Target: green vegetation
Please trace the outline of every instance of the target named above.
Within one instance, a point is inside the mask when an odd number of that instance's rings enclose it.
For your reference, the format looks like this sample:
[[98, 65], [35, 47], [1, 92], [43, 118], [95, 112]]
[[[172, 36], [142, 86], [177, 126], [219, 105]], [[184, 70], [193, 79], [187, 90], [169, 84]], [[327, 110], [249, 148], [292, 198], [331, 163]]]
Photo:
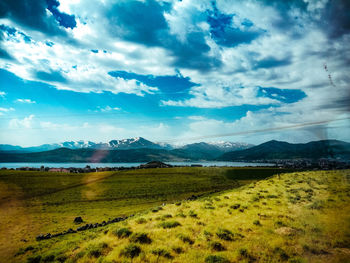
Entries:
[[120, 228], [122, 229], [118, 229], [112, 232], [115, 235], [119, 238], [124, 238], [128, 237], [133, 233], [127, 228]]
[[[20, 253], [19, 248], [24, 246], [38, 235], [42, 233], [58, 233], [70, 228], [76, 229], [77, 225], [73, 223], [74, 217], [81, 216], [85, 223], [99, 223], [110, 218], [133, 214], [151, 208], [155, 214], [162, 210], [161, 204], [176, 201], [180, 207], [180, 201], [189, 197], [227, 189], [235, 188], [250, 182], [246, 180], [237, 180], [233, 178], [227, 178], [226, 173], [233, 168], [205, 168], [189, 167], [187, 168], [152, 169], [133, 170], [113, 172], [104, 172], [81, 174], [69, 173], [10, 171], [0, 171], [0, 227], [0, 258], [9, 259], [16, 253]], [[146, 224], [145, 219], [139, 219], [137, 223]], [[251, 174], [248, 168], [246, 174]]]
[[131, 235], [129, 240], [134, 243], [147, 244], [153, 243], [152, 242], [152, 241], [149, 237], [147, 233], [135, 233]]
[[[62, 262], [171, 262], [332, 262], [350, 262], [350, 191], [349, 170], [343, 171], [322, 171], [290, 173], [272, 177], [229, 190], [203, 197], [193, 201], [182, 201], [164, 205], [154, 213], [152, 207], [158, 207], [158, 204], [151, 207], [125, 221], [93, 229], [38, 242], [32, 239], [20, 246], [12, 256], [12, 261], [44, 262], [44, 259]], [[206, 204], [216, 207], [214, 209], [205, 209]], [[229, 207], [239, 205], [237, 209]], [[228, 172], [222, 169], [223, 174]]]
[[168, 228], [174, 228], [181, 225], [178, 221], [165, 221], [167, 222], [163, 222], [159, 224], [159, 226], [165, 229]]

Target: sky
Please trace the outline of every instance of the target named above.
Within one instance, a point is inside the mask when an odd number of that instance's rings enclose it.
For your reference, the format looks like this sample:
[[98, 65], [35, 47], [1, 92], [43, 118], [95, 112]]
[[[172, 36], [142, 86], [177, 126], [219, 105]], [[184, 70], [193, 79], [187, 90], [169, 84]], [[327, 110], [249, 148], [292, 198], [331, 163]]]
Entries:
[[[336, 139], [350, 142], [350, 70], [350, 2], [346, 0], [249, 0], [245, 1], [231, 0], [208, 1], [204, 0], [35, 0], [0, 0], [0, 143], [27, 146], [75, 140], [87, 140], [99, 142], [140, 136], [153, 141], [180, 144], [201, 141], [228, 141], [258, 144], [272, 139], [298, 143], [327, 139]], [[282, 127], [297, 125], [299, 129], [276, 129]]]

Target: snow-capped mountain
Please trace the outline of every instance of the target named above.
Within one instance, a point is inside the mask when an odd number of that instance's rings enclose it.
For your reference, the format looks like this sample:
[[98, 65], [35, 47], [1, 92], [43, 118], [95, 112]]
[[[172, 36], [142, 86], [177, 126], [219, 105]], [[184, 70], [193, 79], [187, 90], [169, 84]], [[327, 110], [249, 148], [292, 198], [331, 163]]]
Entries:
[[97, 143], [83, 140], [75, 141], [68, 141], [59, 143], [45, 144], [38, 146], [28, 147], [24, 147], [8, 145], [0, 145], [0, 151], [11, 152], [39, 152], [52, 150], [60, 148], [77, 149], [89, 149], [112, 150], [143, 149], [161, 149], [168, 150], [181, 151], [189, 153], [199, 153], [202, 155], [212, 155], [216, 156], [226, 152], [245, 149], [252, 147], [253, 145], [244, 143], [224, 142], [215, 142], [207, 143], [203, 142], [184, 145], [180, 147], [175, 147], [166, 143], [155, 143], [141, 137], [134, 138], [117, 140], [112, 140], [106, 143]]
[[208, 142], [208, 144], [213, 145], [222, 149], [226, 151], [233, 151], [246, 149], [250, 148], [254, 146], [253, 144], [244, 143], [240, 142], [232, 142], [224, 141], [220, 141], [218, 142]]
[[114, 150], [129, 149], [149, 148], [152, 149], [160, 149], [164, 148], [160, 144], [154, 143], [141, 137], [137, 137], [135, 138], [126, 139], [118, 140], [111, 140], [110, 142], [106, 143], [101, 143], [93, 145], [91, 148], [98, 149]]
[[96, 144], [96, 143], [89, 141], [80, 140], [78, 141], [70, 141], [58, 143], [48, 144], [37, 146], [25, 148], [26, 151], [38, 152], [43, 151], [53, 150], [59, 148], [79, 149], [90, 148]]
[[248, 144], [243, 143], [225, 142], [214, 142], [208, 143], [204, 142], [200, 142], [198, 143], [194, 143], [185, 145], [176, 149], [176, 151], [182, 152], [184, 153], [188, 153], [190, 157], [195, 158], [200, 158], [205, 159], [209, 157], [214, 158], [218, 157], [224, 153], [234, 151], [240, 150], [247, 149], [253, 146]]

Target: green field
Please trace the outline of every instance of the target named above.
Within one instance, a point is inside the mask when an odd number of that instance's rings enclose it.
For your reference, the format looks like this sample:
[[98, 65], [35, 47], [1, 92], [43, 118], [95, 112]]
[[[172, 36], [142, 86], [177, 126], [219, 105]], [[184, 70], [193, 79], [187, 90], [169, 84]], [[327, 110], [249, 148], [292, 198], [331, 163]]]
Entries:
[[266, 177], [276, 172], [272, 169], [244, 169], [246, 180], [240, 176], [238, 181], [232, 174], [232, 168], [189, 168], [146, 169], [112, 172], [105, 172], [81, 174], [72, 174], [45, 172], [6, 171], [0, 171], [0, 234], [0, 256], [10, 259], [21, 247], [33, 241], [38, 234], [50, 232], [55, 233], [77, 227], [72, 220], [77, 216], [81, 216], [85, 222], [94, 223], [120, 216], [132, 214], [161, 204], [184, 199], [191, 196], [229, 189], [251, 182], [257, 174], [261, 174]]
[[[20, 172], [2, 172], [0, 177], [1, 207], [1, 258], [8, 262], [350, 262], [350, 171], [323, 171], [290, 173], [278, 175], [258, 181], [253, 179], [268, 176], [275, 172], [258, 169], [226, 168], [173, 168], [125, 171], [111, 173], [63, 174]], [[34, 240], [35, 234], [65, 230], [69, 227], [78, 227], [72, 223], [74, 216], [82, 216], [85, 221], [90, 223], [103, 221], [111, 217], [138, 212], [135, 216], [123, 222], [38, 242]], [[194, 201], [178, 201], [194, 194], [213, 192], [220, 192], [204, 196]], [[160, 210], [149, 209], [163, 203], [168, 203]], [[241, 178], [245, 172], [247, 180]]]

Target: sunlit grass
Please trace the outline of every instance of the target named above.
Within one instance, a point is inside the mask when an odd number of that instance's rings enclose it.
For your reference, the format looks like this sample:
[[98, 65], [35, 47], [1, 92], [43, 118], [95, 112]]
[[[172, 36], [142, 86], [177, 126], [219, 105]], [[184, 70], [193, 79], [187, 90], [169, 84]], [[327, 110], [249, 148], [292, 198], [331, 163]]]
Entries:
[[[73, 223], [74, 217], [81, 216], [86, 223], [99, 223], [110, 218], [133, 214], [152, 208], [155, 214], [160, 211], [162, 204], [186, 199], [194, 195], [198, 195], [235, 188], [248, 183], [255, 179], [253, 175], [267, 176], [274, 173], [275, 169], [237, 168], [239, 172], [233, 172], [236, 168], [201, 168], [190, 167], [186, 168], [147, 169], [111, 172], [88, 173], [84, 174], [64, 173], [13, 171], [0, 171], [0, 258], [8, 259], [18, 252], [19, 248], [26, 246], [34, 240], [36, 236], [42, 233], [57, 233], [71, 228], [76, 229], [79, 225]], [[143, 219], [139, 219], [137, 224], [146, 225]], [[248, 180], [242, 180], [242, 174], [246, 174]], [[238, 173], [234, 177], [232, 173]], [[165, 217], [158, 220], [165, 220]]]
[[[67, 262], [130, 262], [191, 262], [350, 262], [350, 186], [348, 178], [350, 171], [346, 171], [323, 171], [291, 173], [274, 177], [193, 201], [183, 201], [179, 203], [169, 204], [154, 212], [148, 210], [126, 221], [100, 228], [36, 243], [32, 243], [32, 248], [16, 258], [40, 257], [65, 257]], [[134, 233], [127, 236], [119, 237], [115, 233], [122, 228]], [[139, 237], [147, 237], [148, 242], [138, 242]], [[176, 227], [162, 227], [162, 224], [174, 225], [176, 221]], [[206, 209], [209, 204], [213, 209]]]

